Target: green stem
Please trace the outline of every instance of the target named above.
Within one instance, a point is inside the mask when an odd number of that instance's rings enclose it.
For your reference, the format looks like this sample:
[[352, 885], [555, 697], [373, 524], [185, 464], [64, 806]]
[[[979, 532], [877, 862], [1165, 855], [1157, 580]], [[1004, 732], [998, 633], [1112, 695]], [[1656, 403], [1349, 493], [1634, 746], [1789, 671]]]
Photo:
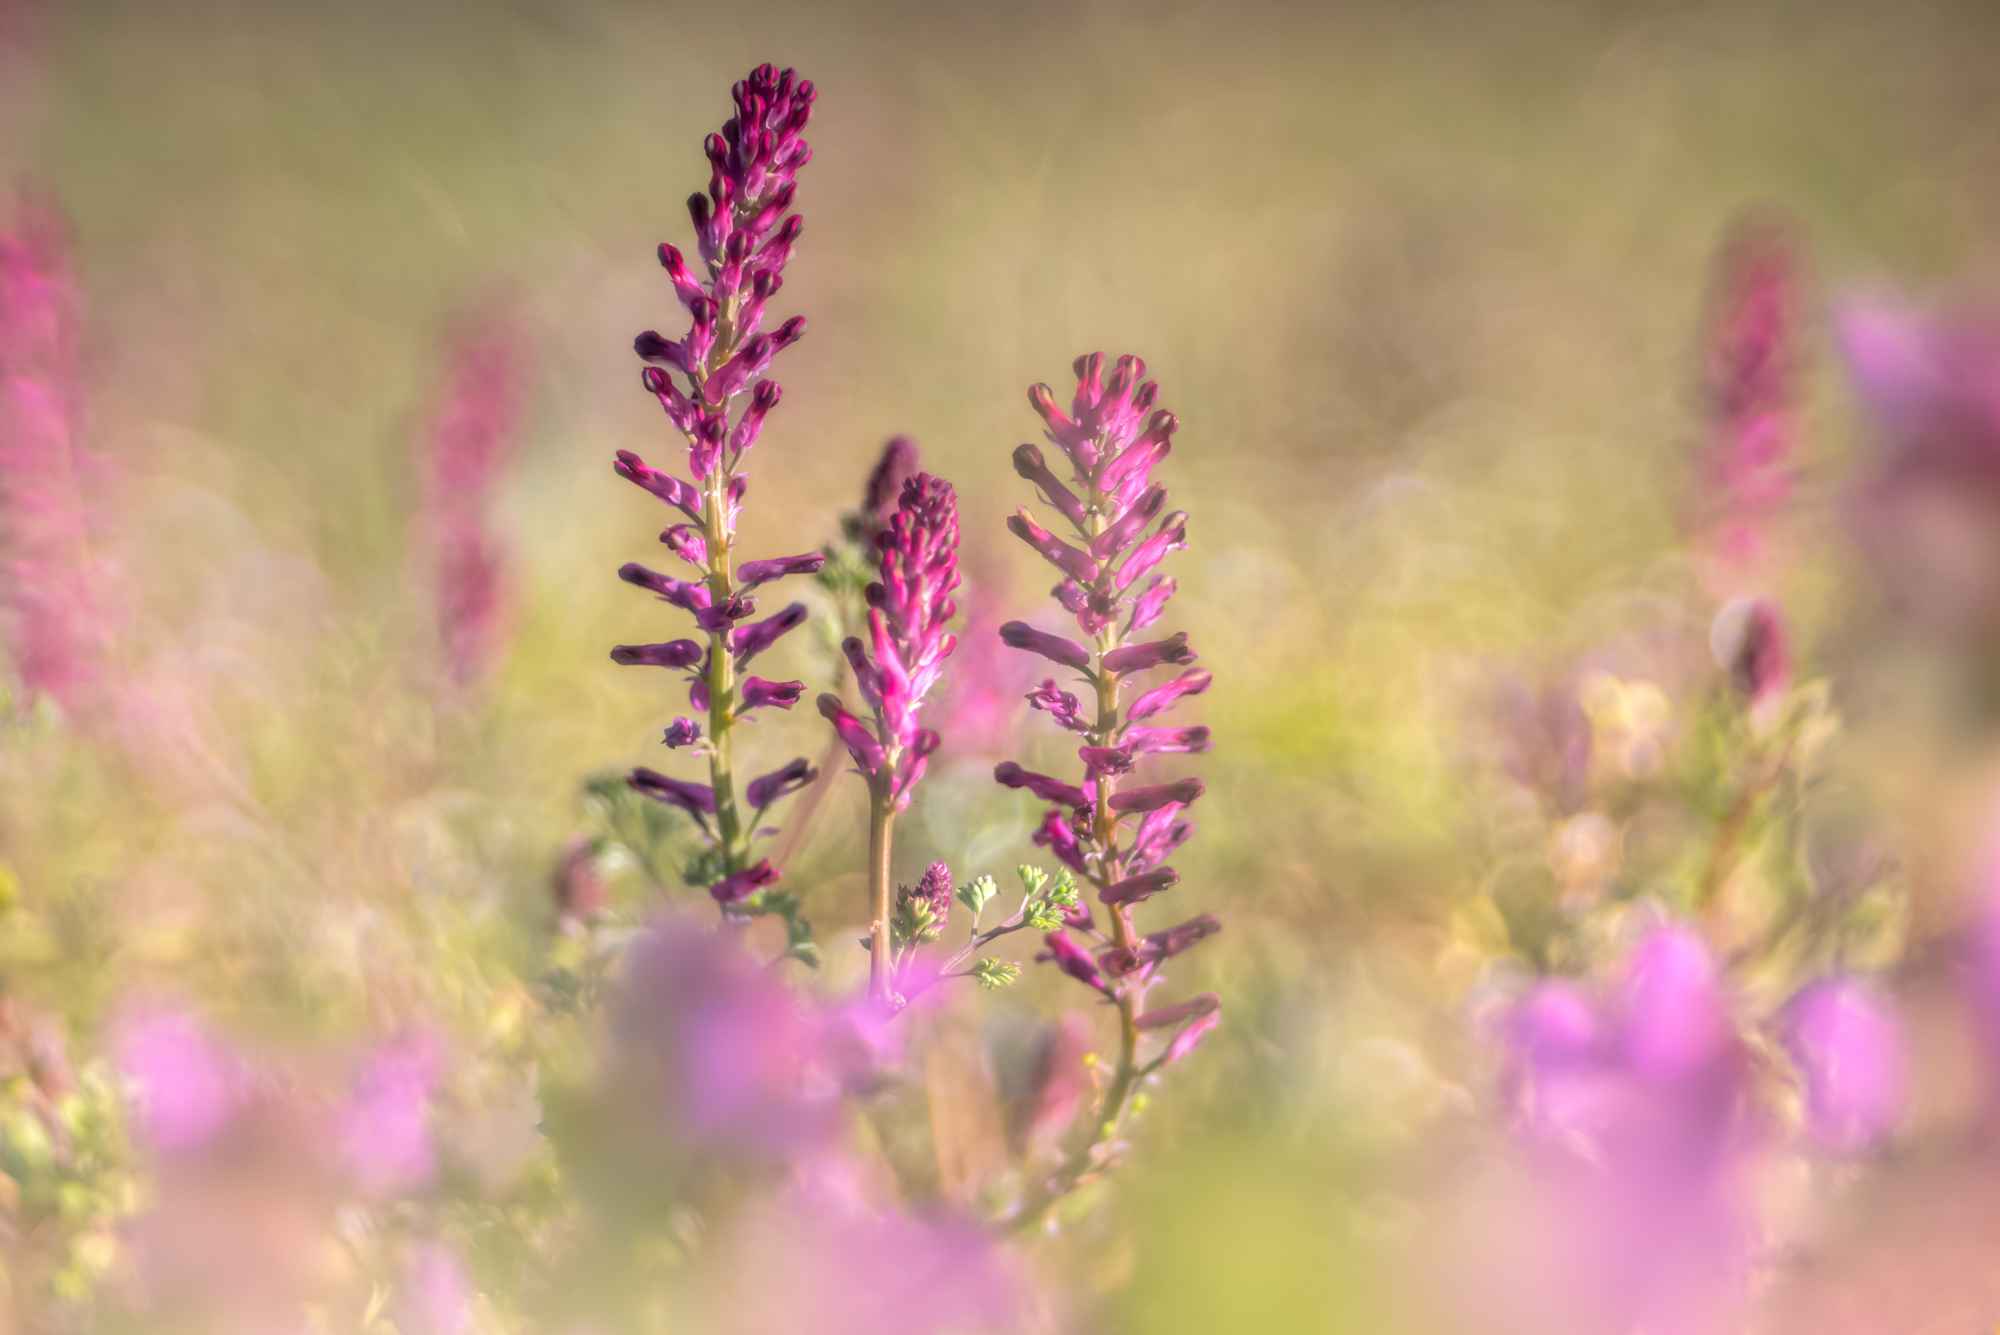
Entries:
[[890, 773], [886, 771], [869, 779], [870, 809], [869, 859], [868, 866], [871, 913], [871, 946], [870, 997], [879, 1004], [891, 1003], [893, 974], [890, 960], [892, 907], [890, 878], [894, 815], [893, 803], [889, 793]]

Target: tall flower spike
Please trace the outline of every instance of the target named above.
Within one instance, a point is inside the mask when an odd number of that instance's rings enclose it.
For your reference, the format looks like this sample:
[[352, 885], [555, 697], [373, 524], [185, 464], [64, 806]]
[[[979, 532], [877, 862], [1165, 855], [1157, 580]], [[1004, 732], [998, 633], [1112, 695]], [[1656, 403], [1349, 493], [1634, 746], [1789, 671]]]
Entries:
[[468, 321], [452, 340], [444, 387], [427, 440], [428, 452], [423, 514], [436, 594], [439, 632], [451, 677], [462, 685], [484, 675], [500, 652], [506, 600], [502, 551], [491, 527], [491, 504], [515, 446], [520, 420], [522, 359], [517, 334], [504, 319], [489, 317]]
[[[804, 333], [805, 321], [795, 316], [764, 332], [766, 305], [778, 294], [803, 222], [792, 212], [798, 172], [811, 157], [803, 135], [815, 96], [813, 84], [765, 64], [734, 87], [735, 115], [704, 144], [712, 169], [708, 190], [689, 199], [696, 262], [672, 243], [659, 247], [660, 263], [690, 326], [679, 340], [648, 330], [635, 341], [645, 389], [659, 399], [669, 421], [686, 440], [689, 481], [655, 468], [628, 450], [619, 452], [615, 471], [674, 508], [676, 520], [661, 540], [700, 575], [684, 582], [629, 564], [619, 574], [693, 616], [707, 646], [688, 640], [615, 649], [614, 662], [690, 669], [689, 702], [708, 715], [705, 728], [683, 719], [667, 732], [670, 746], [704, 736], [710, 783], [692, 785], [640, 768], [630, 779], [634, 789], [688, 812], [715, 851], [696, 862], [724, 913], [792, 912], [788, 896], [766, 908], [758, 895], [780, 875], [770, 862], [751, 858], [752, 830], [739, 803], [734, 775], [733, 727], [762, 707], [788, 708], [802, 696], [804, 685], [740, 675], [748, 662], [807, 619], [800, 602], [753, 622], [758, 600], [750, 591], [788, 576], [816, 573], [825, 559], [815, 553], [733, 563], [736, 517], [749, 480], [739, 467], [783, 397], [777, 383], [761, 378], [775, 357]], [[758, 781], [751, 803], [760, 807], [797, 786], [789, 767]]]
[[868, 783], [870, 796], [871, 994], [877, 1001], [889, 1001], [892, 989], [890, 962], [891, 891], [889, 869], [894, 817], [908, 806], [912, 788], [921, 777], [939, 738], [921, 725], [920, 710], [957, 641], [945, 627], [957, 609], [952, 596], [960, 582], [958, 567], [959, 530], [954, 489], [945, 480], [918, 472], [904, 482], [897, 509], [873, 539], [879, 556], [879, 580], [867, 587], [869, 646], [850, 636], [843, 647], [873, 722], [858, 720], [833, 694], [823, 694], [818, 701]]
[[1697, 502], [1722, 594], [1735, 594], [1756, 583], [1755, 569], [1764, 562], [1771, 541], [1770, 526], [1790, 497], [1792, 482], [1793, 341], [1798, 288], [1796, 245], [1790, 229], [1780, 220], [1760, 216], [1739, 221], [1726, 236], [1717, 259], [1704, 354], [1704, 406], [1708, 430]]
[[[995, 768], [995, 781], [1052, 803], [1033, 839], [1094, 886], [1111, 922], [1100, 963], [1066, 933], [1050, 934], [1045, 959], [1109, 999], [1119, 1014], [1120, 1058], [1094, 1117], [1084, 1118], [1056, 1176], [1021, 1205], [1024, 1220], [1043, 1211], [1090, 1169], [1100, 1142], [1115, 1132], [1140, 1077], [1186, 1054], [1219, 1019], [1219, 1001], [1208, 995], [1150, 1010], [1145, 1001], [1160, 962], [1193, 946], [1218, 928], [1212, 916], [1143, 938], [1133, 920], [1141, 904], [1172, 891], [1181, 875], [1163, 861], [1193, 830], [1180, 813], [1204, 792], [1199, 778], [1119, 787], [1162, 755], [1206, 751], [1211, 740], [1205, 727], [1134, 726], [1207, 689], [1211, 674], [1196, 668], [1150, 688], [1121, 708], [1123, 691], [1164, 666], [1185, 667], [1195, 659], [1184, 632], [1141, 643], [1128, 638], [1160, 620], [1176, 587], [1172, 577], [1153, 574], [1163, 559], [1186, 545], [1187, 515], [1167, 508], [1168, 490], [1152, 481], [1152, 472], [1167, 456], [1179, 422], [1157, 404], [1158, 389], [1137, 357], [1122, 357], [1107, 371], [1101, 353], [1076, 362], [1077, 386], [1067, 413], [1047, 386], [1035, 386], [1029, 396], [1051, 442], [1072, 467], [1067, 482], [1056, 475], [1040, 447], [1024, 444], [1014, 452], [1015, 469], [1074, 531], [1068, 538], [1044, 528], [1025, 507], [1007, 522], [1009, 529], [1061, 574], [1053, 597], [1076, 621], [1081, 641], [1015, 621], [999, 628], [1002, 643], [1074, 670], [1095, 697], [1079, 700], [1050, 678], [1026, 698], [1079, 743], [1082, 783], [1031, 771], [1010, 760]], [[1142, 1041], [1161, 1045], [1148, 1060], [1140, 1058]]]
[[51, 209], [25, 205], [15, 234], [0, 233], [0, 618], [15, 671], [30, 693], [45, 692], [74, 709], [103, 670], [111, 636], [106, 585], [113, 572], [108, 560], [93, 552], [86, 500], [98, 484], [88, 475], [94, 462], [82, 453], [77, 437], [81, 406], [75, 351], [78, 302], [71, 278], [61, 223]]

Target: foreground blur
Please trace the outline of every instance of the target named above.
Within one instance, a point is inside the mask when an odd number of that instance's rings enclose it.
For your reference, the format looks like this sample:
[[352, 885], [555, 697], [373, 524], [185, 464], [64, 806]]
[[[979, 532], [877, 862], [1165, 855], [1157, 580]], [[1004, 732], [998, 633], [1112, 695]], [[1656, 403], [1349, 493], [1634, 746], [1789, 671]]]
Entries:
[[[1991, 290], [1994, 23], [1975, 4], [1403, 10], [874, 6], [680, 10], [611, 0], [425, 7], [1, 2], [0, 319], [0, 1331], [1136, 1331], [1693, 1332], [1984, 1328], [2000, 1320], [2000, 709], [2000, 295]], [[840, 552], [891, 435], [957, 488], [958, 641], [923, 721], [943, 738], [899, 823], [895, 877], [952, 914], [950, 883], [1059, 864], [1040, 801], [992, 780], [996, 762], [1073, 775], [1043, 668], [1001, 644], [1063, 630], [1044, 569], [1005, 524], [1033, 492], [1010, 460], [1042, 427], [1020, 393], [1092, 349], [1143, 354], [1181, 422], [1160, 476], [1191, 515], [1165, 633], [1186, 630], [1215, 684], [1173, 721], [1216, 741], [1177, 885], [1155, 886], [1177, 1003], [1132, 1117], [1040, 1228], [1000, 1229], [1059, 1165], [1118, 1045], [1092, 959], [1007, 936], [984, 982], [946, 979], [891, 1025], [868, 1006], [867, 795], [851, 777], [808, 789], [794, 756], [845, 769], [825, 720], [776, 698], [738, 733], [739, 772], [783, 788], [784, 910], [722, 935], [687, 817], [623, 783], [634, 766], [687, 767], [686, 686], [605, 652], [685, 633], [613, 572], [657, 550], [664, 509], [612, 474], [614, 452], [685, 458], [630, 352], [634, 332], [686, 323], [654, 245], [692, 245], [683, 205], [735, 78], [768, 58], [815, 80], [809, 218], [779, 303], [810, 318], [750, 467], [745, 553]], [[772, 643], [757, 671], [839, 695], [864, 569], [805, 591], [814, 629]]]

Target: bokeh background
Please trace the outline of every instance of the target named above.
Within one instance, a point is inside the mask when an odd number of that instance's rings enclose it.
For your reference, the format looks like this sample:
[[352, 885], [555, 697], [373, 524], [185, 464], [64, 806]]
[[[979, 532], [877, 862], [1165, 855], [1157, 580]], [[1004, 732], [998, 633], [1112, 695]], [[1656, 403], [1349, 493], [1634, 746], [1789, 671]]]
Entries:
[[[1701, 339], [1720, 239], [1746, 211], [1787, 220], [1802, 256], [1794, 489], [1777, 580], [1802, 680], [1823, 681], [1831, 741], [1780, 817], [1807, 872], [1867, 844], [1881, 934], [1871, 964], [1921, 957], [1964, 918], [1965, 862], [1990, 791], [1977, 677], [1903, 626], [1852, 535], [1848, 506], [1878, 447], [1834, 349], [1830, 311], [1854, 292], [1972, 300], [1993, 287], [2000, 220], [2000, 13], [1977, 3], [883, 3], [692, 5], [601, 0], [471, 3], [17, 0], [0, 85], [0, 167], [61, 205], [81, 289], [87, 445], [109, 464], [90, 484], [117, 553], [115, 672], [152, 688], [156, 705], [84, 742], [48, 708], [17, 710], [0, 764], [5, 992], [59, 1021], [81, 1066], [124, 997], [185, 995], [269, 1036], [341, 1036], [425, 1008], [468, 1044], [541, 1051], [554, 1033], [538, 984], [559, 934], [550, 886], [568, 840], [605, 820], [586, 782], [658, 758], [678, 691], [606, 661], [610, 644], [664, 638], [655, 608], [613, 572], [651, 554], [659, 507], [611, 474], [613, 450], [669, 455], [671, 430], [637, 380], [630, 338], [676, 314], [651, 248], [677, 240], [731, 81], [761, 60], [795, 66], [819, 85], [785, 305], [812, 323], [781, 369], [787, 398], [753, 455], [747, 550], [803, 551], [832, 538], [886, 436], [906, 431], [960, 491], [972, 604], [997, 619], [1038, 609], [1046, 576], [1002, 524], [1027, 494], [1008, 453], [1038, 430], [1022, 392], [1092, 349], [1142, 354], [1183, 426], [1163, 477], [1192, 517], [1175, 614], [1214, 672], [1202, 833], [1181, 856], [1180, 904], [1228, 924], [1186, 969], [1226, 1002], [1225, 1024], [1150, 1102], [1127, 1174], [1047, 1268], [1087, 1327], [1148, 1332], [1380, 1330], [1399, 1271], [1375, 1258], [1425, 1230], [1429, 1200], [1489, 1132], [1497, 1061], [1480, 1025], [1496, 986], [1545, 967], [1578, 876], [1605, 905], [1684, 902], [1717, 817], [1689, 762], [1671, 761], [1682, 798], [1593, 873], [1507, 779], [1495, 683], [1559, 680], [1593, 655], [1668, 700], [1640, 721], [1681, 757], [1718, 699], [1702, 573], [1685, 518], [1705, 427]], [[492, 512], [508, 587], [505, 647], [488, 677], [462, 688], [441, 671], [421, 560], [422, 446], [455, 330], [503, 322], [516, 333], [521, 428]], [[1000, 869], [1026, 857], [1033, 810], [987, 778], [996, 756], [1056, 756], [1019, 710], [941, 756], [898, 859]], [[829, 988], [860, 977], [862, 801], [840, 786], [787, 875], [821, 932]], [[1969, 1117], [1969, 1050], [1945, 1040], [1918, 1078], [1908, 1144], [1961, 1143]], [[822, 722], [804, 709], [752, 729], [749, 774], [824, 747]], [[114, 1265], [101, 1250], [44, 1261], [16, 1234], [13, 1288]], [[978, 1006], [1031, 1016], [1068, 1000], [1058, 980], [1035, 976]], [[611, 891], [631, 913], [677, 893], [622, 865]], [[778, 665], [816, 691], [828, 664], [802, 635]], [[1807, 1210], [1837, 1232], [1857, 1198], [1831, 1193]], [[514, 1264], [490, 1237], [475, 1272]]]

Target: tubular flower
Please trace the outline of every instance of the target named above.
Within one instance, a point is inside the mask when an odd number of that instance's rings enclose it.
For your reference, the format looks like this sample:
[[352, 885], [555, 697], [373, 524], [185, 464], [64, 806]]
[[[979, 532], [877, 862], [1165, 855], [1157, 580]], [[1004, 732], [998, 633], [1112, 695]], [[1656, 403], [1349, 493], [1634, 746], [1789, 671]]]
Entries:
[[[661, 542], [698, 573], [684, 581], [629, 563], [618, 574], [692, 616], [707, 645], [691, 640], [614, 649], [614, 661], [689, 670], [690, 705], [707, 716], [703, 754], [709, 758], [711, 785], [686, 784], [643, 769], [633, 772], [631, 787], [696, 816], [717, 855], [695, 861], [716, 881], [709, 887], [726, 910], [778, 876], [768, 863], [750, 864], [751, 831], [739, 811], [733, 771], [733, 726], [760, 707], [791, 708], [803, 695], [803, 684], [740, 675], [749, 662], [807, 619], [807, 606], [795, 602], [758, 621], [756, 589], [789, 576], [816, 574], [825, 560], [815, 553], [732, 563], [736, 518], [749, 482], [740, 465], [783, 398], [780, 385], [763, 377], [777, 355], [803, 335], [806, 321], [795, 317], [765, 329], [768, 304], [777, 296], [803, 224], [793, 210], [799, 170], [811, 159], [804, 133], [816, 94], [812, 83], [766, 64], [733, 87], [735, 114], [704, 145], [712, 169], [708, 189], [687, 202], [695, 235], [694, 258], [669, 242], [658, 247], [659, 262], [689, 324], [679, 339], [649, 329], [635, 340], [642, 383], [686, 442], [686, 479], [652, 466], [630, 451], [617, 452], [616, 472], [675, 509], [680, 520], [661, 533]], [[791, 767], [758, 781], [745, 799], [758, 808], [793, 788]], [[684, 745], [704, 736], [702, 725], [688, 718], [668, 729], [668, 745]]]
[[98, 465], [77, 440], [82, 403], [75, 349], [79, 307], [59, 220], [49, 210], [27, 207], [15, 234], [0, 233], [0, 615], [15, 672], [30, 693], [46, 692], [68, 708], [75, 708], [102, 674], [113, 634], [106, 587], [115, 573], [106, 559], [92, 553], [91, 524], [85, 500], [98, 485], [90, 475]]
[[905, 480], [896, 511], [873, 538], [879, 557], [879, 579], [867, 587], [869, 644], [851, 636], [842, 644], [863, 700], [873, 713], [872, 723], [863, 724], [832, 695], [822, 695], [819, 703], [870, 784], [883, 783], [892, 811], [904, 810], [937, 742], [937, 734], [922, 727], [919, 713], [957, 639], [944, 628], [957, 609], [951, 594], [959, 587], [958, 554], [959, 533], [955, 492], [945, 480], [918, 472]]
[[[1208, 751], [1211, 733], [1203, 726], [1135, 726], [1208, 689], [1212, 674], [1197, 668], [1127, 698], [1126, 691], [1163, 666], [1186, 668], [1196, 659], [1184, 632], [1145, 642], [1132, 637], [1162, 619], [1177, 584], [1156, 568], [1173, 552], [1185, 548], [1188, 516], [1169, 507], [1169, 490], [1152, 479], [1179, 427], [1138, 358], [1091, 355], [1076, 361], [1077, 386], [1066, 409], [1047, 386], [1034, 386], [1028, 398], [1045, 425], [1047, 440], [1069, 464], [1069, 477], [1060, 477], [1040, 445], [1022, 445], [1012, 455], [1015, 470], [1072, 532], [1058, 536], [1022, 507], [1007, 523], [1010, 530], [1059, 572], [1053, 600], [1076, 621], [1080, 640], [1014, 620], [999, 628], [1002, 643], [1075, 670], [1094, 698], [1082, 699], [1048, 679], [1028, 695], [1028, 703], [1078, 739], [1081, 783], [1031, 771], [1010, 760], [995, 767], [995, 782], [1031, 793], [1052, 805], [1031, 837], [1091, 885], [1110, 916], [1108, 940], [1097, 959], [1065, 933], [1051, 933], [1043, 959], [1106, 996], [1120, 1011], [1120, 1061], [1090, 1125], [1099, 1139], [1114, 1133], [1138, 1076], [1187, 1054], [1219, 1020], [1220, 1002], [1212, 995], [1148, 1011], [1145, 999], [1163, 961], [1197, 944], [1219, 928], [1212, 916], [1143, 937], [1133, 918], [1140, 905], [1176, 886], [1182, 878], [1165, 860], [1193, 831], [1183, 812], [1205, 792], [1199, 778], [1170, 779], [1153, 771], [1162, 756]], [[1096, 1140], [1077, 1146], [1052, 1191], [1063, 1192], [1087, 1166]], [[1174, 1029], [1161, 1054], [1142, 1064], [1138, 1052], [1146, 1034]], [[1072, 920], [1083, 929], [1086, 911]]]

